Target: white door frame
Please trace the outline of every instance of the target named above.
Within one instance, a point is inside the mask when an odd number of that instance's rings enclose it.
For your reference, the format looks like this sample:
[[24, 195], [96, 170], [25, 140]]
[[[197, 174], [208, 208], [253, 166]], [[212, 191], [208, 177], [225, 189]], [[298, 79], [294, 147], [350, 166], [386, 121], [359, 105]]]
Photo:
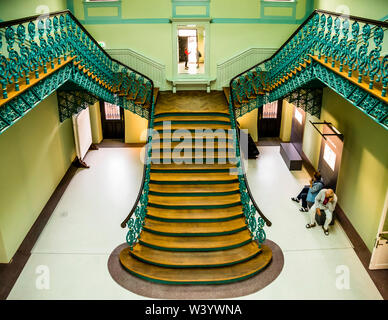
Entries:
[[375, 246], [374, 246], [369, 267], [369, 269], [373, 270], [376, 269], [388, 269], [388, 260], [386, 261], [378, 261], [381, 256], [381, 249], [383, 249], [379, 246], [384, 246], [388, 251], [388, 240], [382, 238], [382, 235], [388, 235], [388, 231], [384, 231], [384, 227], [387, 216], [388, 206], [388, 190], [387, 188], [386, 194], [385, 201], [380, 222], [377, 233], [376, 238]]
[[[205, 79], [210, 78], [210, 19], [199, 18], [197, 19], [193, 18], [187, 19], [181, 19], [177, 18], [172, 20], [172, 42], [173, 46], [172, 55], [172, 62], [173, 66], [172, 71], [173, 71], [172, 78], [175, 79], [188, 79]], [[202, 74], [178, 74], [178, 67], [179, 56], [178, 47], [178, 27], [184, 27], [188, 29], [190, 25], [196, 26], [191, 28], [194, 28], [198, 26], [204, 27], [205, 33], [205, 55], [204, 66], [205, 72]]]

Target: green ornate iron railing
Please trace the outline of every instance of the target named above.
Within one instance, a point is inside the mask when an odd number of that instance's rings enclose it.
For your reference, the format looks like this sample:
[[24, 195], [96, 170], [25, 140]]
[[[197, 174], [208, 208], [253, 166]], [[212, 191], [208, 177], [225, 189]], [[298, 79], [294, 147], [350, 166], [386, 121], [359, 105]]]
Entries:
[[132, 251], [134, 245], [138, 242], [141, 232], [143, 228], [147, 211], [149, 189], [151, 166], [152, 142], [153, 135], [154, 117], [154, 108], [155, 102], [153, 101], [150, 114], [150, 118], [148, 126], [148, 133], [147, 142], [145, 148], [145, 160], [144, 164], [143, 177], [140, 190], [138, 196], [132, 209], [126, 219], [122, 223], [121, 225], [123, 228], [127, 225], [128, 229], [126, 240]]
[[[281, 98], [312, 81], [317, 79], [337, 92], [377, 122], [387, 129], [388, 125], [388, 108], [386, 94], [388, 82], [388, 55], [381, 56], [384, 34], [388, 27], [388, 23], [354, 16], [343, 16], [337, 13], [320, 10], [315, 10], [309, 17], [272, 56], [231, 79], [230, 84], [232, 105], [236, 108], [236, 113], [238, 117], [264, 104]], [[320, 109], [313, 114], [320, 117]]]
[[[10, 21], [0, 22], [0, 82], [1, 86], [0, 101], [0, 134], [22, 117], [42, 100], [66, 82], [70, 81], [76, 84], [84, 90], [105, 101], [118, 105], [148, 119], [153, 97], [154, 85], [151, 79], [110, 57], [73, 15], [70, 11], [66, 10], [45, 15], [35, 16]], [[60, 107], [60, 120], [64, 120], [72, 114], [71, 110], [64, 110]]]
[[[232, 130], [233, 139], [237, 162], [237, 170], [238, 176], [241, 201], [243, 207], [243, 211], [246, 223], [251, 233], [252, 239], [258, 241], [260, 246], [264, 242], [266, 238], [266, 234], [263, 228], [265, 223], [267, 226], [271, 226], [272, 224], [268, 218], [262, 213], [254, 199], [251, 193], [245, 171], [242, 156], [240, 149], [240, 142], [239, 133], [236, 125], [236, 121], [235, 108], [232, 107], [231, 96], [229, 99], [229, 112]], [[257, 212], [259, 216], [256, 215]]]

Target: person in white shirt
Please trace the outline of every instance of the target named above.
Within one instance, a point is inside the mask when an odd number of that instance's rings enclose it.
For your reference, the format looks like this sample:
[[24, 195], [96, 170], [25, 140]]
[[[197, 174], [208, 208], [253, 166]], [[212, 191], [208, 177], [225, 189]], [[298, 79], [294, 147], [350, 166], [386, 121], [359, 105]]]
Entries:
[[332, 189], [322, 189], [316, 196], [314, 204], [309, 211], [310, 217], [310, 223], [306, 225], [306, 228], [311, 228], [316, 226], [315, 217], [316, 214], [321, 215], [321, 211], [324, 210], [326, 216], [325, 221], [323, 228], [325, 235], [329, 235], [328, 226], [332, 220], [333, 214], [337, 201], [337, 197]]

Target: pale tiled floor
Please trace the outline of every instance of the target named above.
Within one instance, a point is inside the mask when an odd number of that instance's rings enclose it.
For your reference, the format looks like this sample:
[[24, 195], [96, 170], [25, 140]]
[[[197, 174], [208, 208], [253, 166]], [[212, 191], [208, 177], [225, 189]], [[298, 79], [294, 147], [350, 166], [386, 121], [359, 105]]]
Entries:
[[[107, 259], [114, 248], [125, 241], [126, 230], [120, 227], [120, 223], [130, 210], [136, 197], [141, 180], [142, 166], [140, 159], [140, 149], [122, 148], [102, 148], [97, 151], [89, 151], [86, 161], [92, 168], [78, 170], [33, 249], [32, 254], [10, 294], [8, 299], [145, 299], [122, 288], [110, 277], [107, 267]], [[262, 210], [272, 222], [273, 226], [266, 229], [268, 238], [274, 241], [282, 248], [285, 258], [284, 270], [275, 281], [261, 291], [242, 298], [249, 299], [381, 299], [381, 296], [356, 255], [347, 237], [338, 223], [331, 227], [329, 237], [325, 236], [319, 227], [309, 231], [304, 227], [308, 220], [306, 214], [298, 212], [298, 205], [290, 200], [309, 179], [306, 171], [294, 172], [288, 171], [279, 153], [279, 147], [260, 147], [259, 160], [249, 160], [248, 179], [256, 200]], [[50, 289], [37, 289], [38, 266], [46, 266], [49, 271]], [[349, 271], [349, 289], [339, 289], [336, 285], [343, 273], [338, 273], [344, 268]]]
[[199, 64], [199, 68], [197, 68], [197, 64], [195, 63], [188, 63], [188, 69], [186, 70], [184, 66], [184, 62], [178, 64], [178, 73], [181, 74], [193, 74], [191, 75], [200, 74], [204, 74], [204, 64], [202, 63]]

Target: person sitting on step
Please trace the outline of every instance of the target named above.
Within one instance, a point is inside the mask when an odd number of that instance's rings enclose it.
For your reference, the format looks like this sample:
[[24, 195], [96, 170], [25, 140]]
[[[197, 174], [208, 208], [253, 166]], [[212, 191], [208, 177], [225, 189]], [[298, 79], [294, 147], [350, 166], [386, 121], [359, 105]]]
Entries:
[[337, 201], [337, 197], [332, 189], [327, 189], [323, 188], [318, 194], [315, 199], [314, 205], [311, 208], [309, 212], [310, 216], [310, 223], [306, 225], [306, 228], [311, 228], [316, 226], [316, 220], [315, 222], [316, 215], [321, 216], [323, 210], [325, 214], [325, 221], [322, 227], [324, 231], [325, 235], [329, 235], [328, 226], [332, 220], [333, 214]]
[[299, 203], [300, 200], [302, 200], [302, 208], [300, 208], [301, 213], [302, 212], [308, 212], [309, 210], [312, 206], [314, 204], [315, 198], [324, 185], [323, 184], [321, 174], [318, 172], [314, 172], [313, 178], [310, 180], [310, 184], [304, 187], [297, 197], [292, 197], [291, 200], [292, 200]]

